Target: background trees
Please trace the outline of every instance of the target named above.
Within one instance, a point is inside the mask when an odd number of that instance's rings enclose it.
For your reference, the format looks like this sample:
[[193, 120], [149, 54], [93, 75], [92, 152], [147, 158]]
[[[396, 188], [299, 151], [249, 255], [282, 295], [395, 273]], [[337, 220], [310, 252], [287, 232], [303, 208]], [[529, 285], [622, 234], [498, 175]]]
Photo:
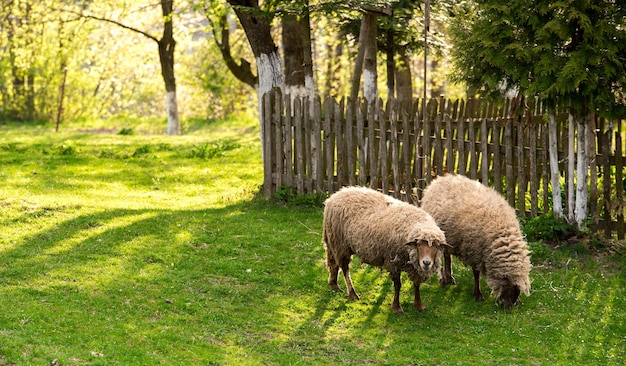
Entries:
[[[162, 89], [165, 83], [166, 94], [176, 93], [178, 109], [169, 97], [170, 111], [180, 110], [186, 116], [217, 115], [250, 104], [249, 91], [255, 90], [259, 94], [272, 87], [286, 87], [287, 92], [313, 96], [317, 89], [323, 94], [346, 95], [358, 49], [359, 29], [365, 9], [393, 9], [393, 14], [376, 17], [377, 51], [369, 54], [369, 70], [376, 70], [376, 88], [382, 98], [395, 93], [392, 86], [396, 83], [407, 97], [415, 93], [412, 87], [422, 88], [419, 71], [423, 66], [418, 56], [421, 51], [421, 18], [423, 10], [421, 2], [403, 1], [398, 2], [357, 0], [346, 2], [301, 0], [294, 2], [278, 1], [200, 0], [160, 1], [156, 3], [113, 0], [97, 1], [1, 0], [0, 45], [4, 51], [0, 56], [0, 65], [2, 118], [25, 120], [39, 119], [108, 117], [117, 115], [140, 116], [176, 116], [166, 112]], [[235, 86], [235, 78], [254, 88], [248, 89]], [[169, 133], [177, 133], [176, 123], [170, 123]], [[183, 76], [180, 81], [173, 76], [175, 72]], [[161, 56], [154, 46], [161, 44]], [[63, 84], [64, 96], [60, 97]]]
[[[570, 147], [569, 163], [570, 167], [569, 181], [570, 189], [568, 218], [582, 228], [587, 212], [588, 147], [593, 146], [594, 116], [608, 117], [623, 116], [625, 104], [623, 90], [625, 80], [626, 54], [626, 13], [623, 5], [611, 0], [590, 2], [582, 1], [569, 1], [555, 2], [544, 0], [502, 2], [493, 0], [480, 0], [465, 4], [454, 21], [453, 36], [456, 80], [465, 82], [476, 94], [495, 95], [512, 91], [531, 97], [537, 97], [553, 106], [557, 103], [569, 106], [571, 134], [577, 123], [577, 157], [573, 156], [574, 146]], [[552, 188], [555, 213], [560, 216], [562, 211], [558, 181], [558, 173], [553, 172]], [[554, 115], [550, 115], [551, 147], [556, 150]], [[576, 161], [576, 190], [574, 195], [574, 161]], [[551, 158], [556, 162], [555, 151], [551, 151]]]

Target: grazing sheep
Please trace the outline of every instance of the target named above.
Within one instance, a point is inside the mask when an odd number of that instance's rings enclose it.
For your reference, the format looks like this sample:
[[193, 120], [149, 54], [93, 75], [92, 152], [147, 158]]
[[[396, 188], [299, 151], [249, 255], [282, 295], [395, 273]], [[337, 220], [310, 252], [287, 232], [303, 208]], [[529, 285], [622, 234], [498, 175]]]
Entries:
[[329, 274], [328, 283], [332, 289], [339, 290], [337, 280], [339, 268], [342, 270], [350, 299], [359, 299], [351, 281], [349, 267], [353, 253], [363, 262], [387, 270], [394, 284], [394, 297], [391, 309], [398, 314], [403, 312], [399, 299], [401, 284], [401, 272], [406, 272], [414, 285], [414, 304], [417, 310], [423, 311], [427, 310], [420, 299], [419, 285], [440, 270], [442, 249], [445, 244], [445, 237], [432, 218], [420, 208], [398, 200], [371, 189], [360, 187], [346, 187], [330, 196], [325, 203], [323, 227], [323, 240], [326, 252], [326, 263]]
[[467, 266], [473, 268], [474, 278], [474, 296], [477, 301], [485, 300], [480, 290], [479, 279], [481, 273], [486, 276], [486, 280], [498, 304], [506, 308], [511, 307], [517, 302], [520, 292], [528, 296], [530, 289], [529, 273], [531, 268], [527, 244], [522, 235], [515, 211], [497, 192], [475, 181], [459, 175], [445, 175], [434, 180], [426, 189], [420, 206], [433, 217], [439, 226], [446, 234], [447, 247], [444, 252], [444, 266], [440, 279], [442, 285], [455, 284], [451, 269], [451, 254], [456, 256]]

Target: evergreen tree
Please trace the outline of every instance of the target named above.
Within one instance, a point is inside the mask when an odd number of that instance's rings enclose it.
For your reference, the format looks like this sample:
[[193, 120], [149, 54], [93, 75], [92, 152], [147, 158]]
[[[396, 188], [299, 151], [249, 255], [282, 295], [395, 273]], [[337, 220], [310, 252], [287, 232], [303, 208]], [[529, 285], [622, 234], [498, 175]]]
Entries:
[[624, 94], [623, 87], [626, 75], [626, 11], [623, 2], [612, 0], [589, 1], [581, 0], [567, 0], [555, 2], [549, 0], [511, 1], [504, 3], [497, 0], [477, 0], [463, 5], [459, 16], [455, 17], [452, 29], [454, 47], [455, 79], [467, 83], [473, 93], [493, 96], [512, 90], [530, 96], [540, 97], [552, 106], [557, 102], [569, 106], [572, 117], [578, 122], [578, 172], [575, 211], [569, 215], [582, 228], [587, 212], [586, 201], [587, 155], [585, 149], [590, 133], [586, 132], [593, 113], [611, 116], [624, 114]]

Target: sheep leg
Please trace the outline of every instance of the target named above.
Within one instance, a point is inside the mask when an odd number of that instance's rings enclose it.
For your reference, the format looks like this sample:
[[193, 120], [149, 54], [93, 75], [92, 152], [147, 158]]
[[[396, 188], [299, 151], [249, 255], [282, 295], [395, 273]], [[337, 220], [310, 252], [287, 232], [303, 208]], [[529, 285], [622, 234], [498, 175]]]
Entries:
[[420, 295], [420, 283], [418, 282], [414, 282], [414, 295], [415, 293], [414, 300], [414, 304], [417, 310], [421, 312], [427, 311], [426, 310], [426, 306], [422, 303]]
[[480, 290], [480, 283], [479, 279], [480, 275], [480, 271], [475, 269], [473, 269], [474, 279], [474, 286], [473, 297], [474, 295], [476, 301], [484, 301], [484, 297]]
[[452, 276], [451, 261], [451, 256], [449, 253], [445, 252], [444, 253], [443, 257], [444, 261], [444, 267], [442, 271], [442, 275], [440, 279], [440, 286], [455, 285], [456, 283], [454, 277]]
[[329, 285], [332, 290], [341, 291], [341, 289], [339, 288], [337, 280], [338, 280], [338, 275], [339, 267], [337, 264], [333, 263], [328, 263], [328, 269], [329, 273], [328, 282]]
[[390, 276], [393, 282], [394, 286], [394, 296], [392, 304], [392, 309], [395, 313], [399, 314], [403, 314], [403, 310], [400, 304], [399, 298], [400, 294], [401, 284], [401, 279], [400, 272], [396, 272], [398, 273], [390, 273]]
[[357, 300], [360, 299], [359, 295], [355, 292], [350, 275], [349, 264], [349, 260], [341, 262], [341, 268], [344, 275], [344, 278], [346, 283], [348, 294], [349, 299], [353, 300]]

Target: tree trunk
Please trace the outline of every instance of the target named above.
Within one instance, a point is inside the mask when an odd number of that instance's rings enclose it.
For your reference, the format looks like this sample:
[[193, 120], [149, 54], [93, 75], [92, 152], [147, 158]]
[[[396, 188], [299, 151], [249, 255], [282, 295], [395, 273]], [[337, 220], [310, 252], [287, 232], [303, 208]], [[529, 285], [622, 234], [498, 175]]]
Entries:
[[313, 67], [312, 44], [311, 34], [310, 13], [308, 4], [308, 0], [301, 20], [303, 32], [302, 33], [302, 41], [304, 54], [303, 57], [304, 65], [305, 85], [306, 93], [310, 101], [314, 100], [316, 90]]
[[386, 42], [387, 46], [386, 53], [387, 82], [387, 88], [388, 98], [394, 98], [396, 89], [395, 84], [397, 73], [395, 62], [395, 58], [394, 33], [392, 29], [386, 30]]
[[366, 50], [365, 47], [367, 35], [367, 23], [364, 14], [361, 24], [359, 36], [359, 42], [358, 47], [357, 56], [355, 60], [355, 65], [353, 71], [353, 75], [351, 83], [351, 90], [350, 97], [354, 102], [358, 98], [361, 82], [361, 77], [363, 70], [364, 59]]
[[367, 33], [365, 40], [366, 41], [365, 46], [364, 65], [363, 78], [364, 96], [369, 103], [376, 100], [378, 96], [377, 81], [377, 53], [376, 38], [377, 32], [376, 15], [371, 12], [366, 12], [364, 15], [363, 21], [367, 23], [366, 29]]
[[574, 212], [575, 202], [575, 187], [574, 183], [575, 169], [575, 158], [576, 160], [574, 145], [575, 147], [575, 126], [573, 114], [570, 111], [568, 118], [568, 144], [567, 161], [568, 161], [566, 178], [567, 176], [567, 218], [569, 222], [575, 222]]
[[159, 55], [161, 66], [161, 72], [165, 83], [166, 91], [166, 104], [168, 119], [167, 135], [176, 135], [180, 134], [180, 123], [177, 105], [176, 90], [176, 81], [174, 73], [174, 52], [176, 43], [173, 37], [173, 26], [172, 22], [173, 12], [173, 0], [162, 0], [161, 3], [163, 17], [164, 21], [163, 36], [158, 42]]
[[577, 145], [578, 149], [577, 154], [577, 166], [576, 197], [574, 214], [575, 212], [575, 221], [578, 227], [581, 231], [585, 231], [585, 221], [587, 216], [588, 194], [587, 185], [589, 172], [588, 171], [588, 160], [589, 162], [587, 151], [588, 144], [587, 139], [588, 134], [587, 131], [591, 123], [591, 113], [586, 113], [578, 118]]
[[284, 55], [285, 75], [285, 93], [295, 97], [299, 97], [306, 94], [305, 84], [304, 55], [304, 47], [303, 43], [304, 35], [303, 25], [299, 19], [294, 15], [287, 14], [283, 17], [282, 24], [282, 39]]
[[404, 50], [399, 53], [400, 60], [398, 64], [395, 69], [396, 75], [396, 91], [398, 100], [403, 101], [412, 101], [413, 96], [412, 91], [412, 75], [410, 65], [410, 60], [406, 52]]
[[259, 96], [259, 102], [261, 97], [273, 88], [278, 87], [284, 91], [285, 81], [280, 58], [278, 54], [278, 50], [271, 35], [271, 18], [265, 14], [262, 16], [256, 16], [260, 11], [258, 0], [227, 0], [231, 4], [246, 34], [257, 63], [258, 75], [258, 83], [257, 92]]
[[551, 185], [552, 190], [553, 212], [554, 216], [558, 218], [563, 218], [563, 211], [560, 184], [560, 178], [558, 162], [557, 128], [555, 111], [550, 111], [548, 118], [549, 118], [548, 124], [549, 134], [549, 157], [550, 163]]
[[[341, 56], [343, 53], [343, 43], [337, 38], [332, 40], [332, 43], [330, 37], [326, 46], [328, 49], [328, 55], [326, 62], [326, 67], [324, 91], [325, 95], [330, 96], [339, 94], [337, 84], [340, 80], [341, 62]], [[357, 93], [358, 95], [358, 88]]]
[[[257, 17], [260, 11], [258, 0], [228, 0], [228, 2], [233, 8], [245, 32], [256, 60], [258, 80], [257, 92], [260, 130], [260, 136], [262, 147], [264, 142], [264, 129], [262, 123], [262, 99], [264, 94], [276, 87], [280, 88], [284, 93], [285, 80], [280, 58], [278, 54], [278, 50], [271, 35], [271, 18], [266, 14]], [[264, 149], [262, 149], [262, 159], [265, 160]]]

